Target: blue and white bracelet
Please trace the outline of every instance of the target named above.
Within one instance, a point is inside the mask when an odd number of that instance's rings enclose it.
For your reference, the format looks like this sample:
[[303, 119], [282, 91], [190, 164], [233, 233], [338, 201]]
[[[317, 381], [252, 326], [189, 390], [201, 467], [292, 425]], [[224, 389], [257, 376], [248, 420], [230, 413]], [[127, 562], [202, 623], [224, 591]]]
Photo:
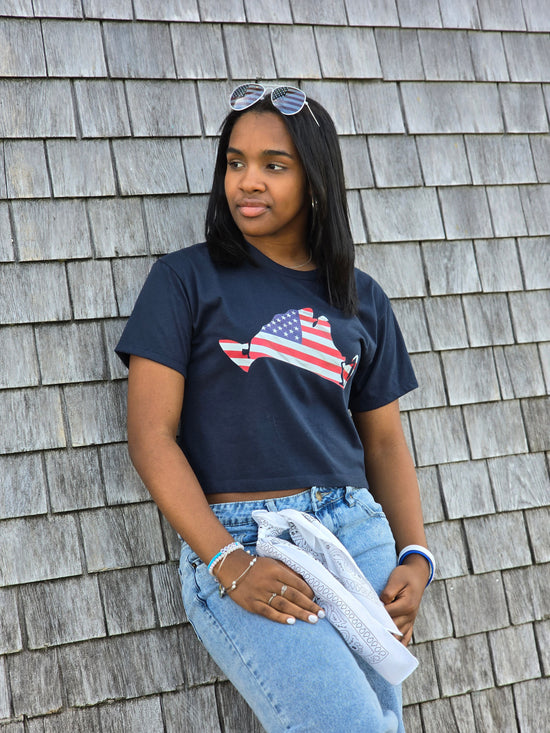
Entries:
[[424, 557], [430, 566], [430, 575], [426, 587], [431, 583], [434, 577], [436, 568], [435, 558], [428, 549], [419, 545], [408, 545], [401, 550], [398, 556], [398, 565], [402, 565], [405, 558], [412, 554], [418, 554]]
[[228, 555], [233, 552], [239, 549], [245, 549], [241, 543], [235, 541], [229, 544], [224, 547], [212, 558], [208, 564], [208, 572], [214, 577], [214, 567], [219, 563], [223, 562]]

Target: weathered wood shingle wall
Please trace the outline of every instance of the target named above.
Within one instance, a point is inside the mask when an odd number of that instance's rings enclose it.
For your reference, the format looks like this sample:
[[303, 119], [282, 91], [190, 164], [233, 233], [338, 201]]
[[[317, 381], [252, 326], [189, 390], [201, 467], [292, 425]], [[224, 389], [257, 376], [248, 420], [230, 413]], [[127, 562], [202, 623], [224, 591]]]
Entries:
[[550, 362], [550, 4], [544, 0], [330, 0], [169, 0], [0, 0], [0, 721], [0, 733], [109, 732], [240, 733], [260, 728], [198, 644], [181, 608], [175, 563], [179, 546], [130, 467], [125, 448], [125, 374], [111, 352], [142, 281], [157, 255], [200, 240], [218, 126], [226, 111], [226, 94], [237, 81], [252, 78], [298, 80], [333, 113], [342, 141], [359, 264], [377, 277], [393, 299], [422, 387], [403, 401], [404, 422], [419, 470], [430, 544], [440, 563], [439, 578], [427, 594], [414, 639], [421, 666], [405, 687], [406, 715], [410, 732], [468, 731], [540, 733], [549, 720], [550, 624], [549, 408]]

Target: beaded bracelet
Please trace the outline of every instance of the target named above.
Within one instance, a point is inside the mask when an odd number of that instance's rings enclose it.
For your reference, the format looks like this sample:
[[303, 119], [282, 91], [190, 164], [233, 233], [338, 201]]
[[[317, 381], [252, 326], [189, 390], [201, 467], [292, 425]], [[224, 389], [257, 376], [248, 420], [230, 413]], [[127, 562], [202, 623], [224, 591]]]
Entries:
[[239, 581], [249, 572], [256, 562], [258, 558], [254, 556], [247, 567], [245, 569], [227, 588], [219, 584], [219, 594], [221, 598], [235, 590]]
[[430, 567], [430, 575], [426, 587], [431, 583], [434, 577], [436, 566], [435, 559], [431, 552], [427, 548], [417, 545], [408, 545], [400, 551], [398, 558], [398, 565], [402, 565], [405, 558], [412, 554], [418, 554], [424, 557], [427, 561]]
[[218, 562], [223, 561], [227, 555], [239, 549], [245, 549], [241, 543], [235, 541], [229, 544], [224, 547], [212, 558], [208, 564], [208, 571], [212, 576], [214, 575], [213, 570], [215, 566]]

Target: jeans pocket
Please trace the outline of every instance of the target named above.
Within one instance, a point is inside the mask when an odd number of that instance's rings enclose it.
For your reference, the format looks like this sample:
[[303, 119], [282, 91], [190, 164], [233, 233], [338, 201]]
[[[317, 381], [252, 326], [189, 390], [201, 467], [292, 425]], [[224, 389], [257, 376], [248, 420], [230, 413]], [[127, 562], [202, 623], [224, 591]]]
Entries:
[[382, 507], [374, 498], [368, 489], [364, 488], [360, 489], [355, 489], [352, 495], [355, 502], [369, 517], [385, 517], [385, 515]]

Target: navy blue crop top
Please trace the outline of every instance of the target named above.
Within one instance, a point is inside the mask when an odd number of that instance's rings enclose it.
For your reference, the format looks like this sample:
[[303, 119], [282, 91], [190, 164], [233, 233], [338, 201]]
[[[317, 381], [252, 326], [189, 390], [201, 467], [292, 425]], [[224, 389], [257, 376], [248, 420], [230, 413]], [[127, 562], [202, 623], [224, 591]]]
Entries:
[[418, 386], [405, 346], [387, 296], [371, 277], [356, 269], [360, 308], [358, 315], [349, 317], [327, 303], [324, 287], [315, 271], [298, 271], [278, 265], [253, 247], [249, 247], [254, 262], [235, 267], [214, 266], [205, 244], [198, 244], [162, 257], [151, 270], [115, 351], [128, 366], [130, 354], [151, 359], [181, 373], [186, 381], [178, 441], [206, 493], [285, 490], [309, 486], [366, 486], [363, 449], [349, 413], [375, 409], [391, 402]]

